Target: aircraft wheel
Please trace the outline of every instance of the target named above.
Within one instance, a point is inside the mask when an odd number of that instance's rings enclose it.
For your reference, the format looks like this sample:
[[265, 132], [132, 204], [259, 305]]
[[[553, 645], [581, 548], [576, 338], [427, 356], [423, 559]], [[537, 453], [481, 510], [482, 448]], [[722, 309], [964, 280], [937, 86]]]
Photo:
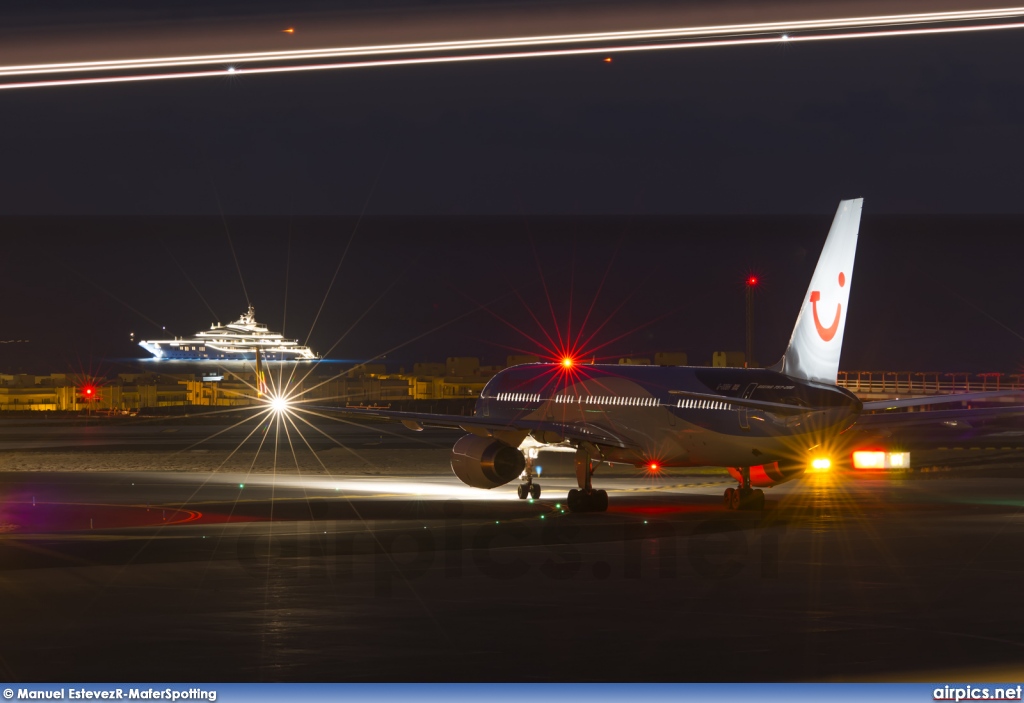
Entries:
[[567, 501], [567, 506], [571, 512], [578, 512], [582, 510], [582, 492], [577, 489], [572, 489], [568, 492]]
[[734, 510], [738, 508], [738, 498], [739, 498], [737, 489], [731, 487], [726, 489], [725, 489], [723, 497], [724, 504], [727, 509]]
[[731, 508], [747, 511], [759, 511], [763, 510], [764, 504], [764, 492], [759, 489], [743, 488], [735, 489], [735, 505]]
[[517, 489], [518, 498], [522, 500], [527, 498], [529, 488], [527, 484], [520, 484]]
[[541, 486], [538, 484], [532, 484], [529, 492], [530, 496], [534, 499], [539, 499], [541, 495]]
[[567, 505], [571, 512], [603, 512], [607, 510], [608, 504], [608, 496], [606, 491], [602, 490], [597, 490], [587, 493], [581, 490], [574, 489], [569, 492], [567, 500]]
[[763, 511], [765, 507], [765, 495], [763, 490], [759, 489], [755, 489], [751, 498], [751, 510]]
[[734, 489], [731, 495], [730, 503], [729, 508], [732, 510], [739, 510], [742, 505], [742, 499], [743, 497], [740, 489]]

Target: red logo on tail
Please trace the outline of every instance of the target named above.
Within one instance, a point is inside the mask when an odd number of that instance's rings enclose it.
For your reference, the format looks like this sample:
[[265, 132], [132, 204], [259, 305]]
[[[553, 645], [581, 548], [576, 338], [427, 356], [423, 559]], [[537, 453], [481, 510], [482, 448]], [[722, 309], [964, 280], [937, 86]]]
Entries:
[[[810, 295], [810, 301], [812, 305], [813, 318], [818, 335], [823, 341], [828, 342], [833, 339], [838, 330], [841, 316], [841, 304], [837, 304], [837, 309], [833, 323], [827, 327], [823, 326], [820, 321], [817, 308], [817, 304], [820, 299], [820, 291], [812, 291]], [[839, 272], [838, 281], [840, 287], [845, 286], [845, 273]]]

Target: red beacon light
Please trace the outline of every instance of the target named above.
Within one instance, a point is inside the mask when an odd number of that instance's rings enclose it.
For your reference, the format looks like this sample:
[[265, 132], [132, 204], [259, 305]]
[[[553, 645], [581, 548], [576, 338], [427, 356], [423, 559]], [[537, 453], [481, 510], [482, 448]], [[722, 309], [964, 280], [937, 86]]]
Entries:
[[655, 472], [659, 470], [660, 469], [660, 465], [656, 462], [650, 462], [648, 465], [648, 469]]
[[757, 276], [752, 275], [748, 277], [746, 282], [748, 286], [752, 287], [757, 285], [758, 284], [758, 280]]
[[572, 368], [575, 364], [574, 360], [570, 357], [567, 356], [562, 358], [561, 362], [561, 366], [566, 369]]

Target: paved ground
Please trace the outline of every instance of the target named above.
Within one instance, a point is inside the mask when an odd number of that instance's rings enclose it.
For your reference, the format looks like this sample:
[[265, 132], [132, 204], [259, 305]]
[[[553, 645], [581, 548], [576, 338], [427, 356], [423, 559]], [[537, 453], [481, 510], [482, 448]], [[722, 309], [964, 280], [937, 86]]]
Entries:
[[[605, 472], [600, 483], [612, 493], [608, 514], [565, 515], [560, 502], [571, 483], [567, 470], [552, 462], [539, 502], [518, 501], [512, 487], [483, 492], [461, 487], [446, 470], [444, 449], [368, 446], [369, 438], [355, 448], [373, 461], [373, 470], [329, 471], [170, 471], [129, 472], [140, 452], [86, 452], [92, 471], [42, 472], [41, 458], [63, 456], [50, 450], [7, 453], [2, 461], [36, 462], [34, 469], [0, 473], [1, 676], [9, 680], [94, 680], [707, 681], [1024, 678], [1024, 609], [1020, 608], [1024, 545], [1024, 466], [1015, 452], [994, 452], [981, 472], [983, 455], [954, 469], [880, 480], [838, 475], [811, 476], [770, 491], [765, 514], [731, 514], [720, 507], [724, 479], [713, 474]], [[151, 454], [186, 462], [191, 456], [165, 450]]]

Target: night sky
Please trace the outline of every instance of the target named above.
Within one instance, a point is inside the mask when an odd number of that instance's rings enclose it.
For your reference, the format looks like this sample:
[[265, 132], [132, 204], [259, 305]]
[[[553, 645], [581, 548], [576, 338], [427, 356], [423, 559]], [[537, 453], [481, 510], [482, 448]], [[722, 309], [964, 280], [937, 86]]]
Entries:
[[[309, 341], [316, 351], [341, 359], [365, 359], [387, 351], [392, 366], [472, 354], [494, 364], [557, 336], [552, 318], [575, 336], [592, 302], [587, 331], [602, 358], [680, 350], [701, 364], [717, 349], [743, 349], [743, 278], [757, 272], [756, 358], [770, 364], [783, 349], [839, 199], [866, 197], [843, 369], [1018, 372], [1024, 365], [1024, 329], [1017, 304], [1022, 235], [1024, 30], [984, 34], [639, 54], [487, 63], [16, 91], [0, 92], [0, 226], [3, 231], [0, 340], [31, 340], [0, 345], [0, 370], [62, 371], [85, 365], [114, 369], [122, 358], [143, 355], [127, 338], [185, 334], [237, 317], [250, 297], [260, 320], [305, 340], [337, 269], [338, 273]], [[194, 1], [141, 11], [129, 2], [23, 3], [0, 30], [2, 64], [184, 53], [665, 26], [973, 7], [969, 2], [471, 3], [220, 3], [215, 12]]]

